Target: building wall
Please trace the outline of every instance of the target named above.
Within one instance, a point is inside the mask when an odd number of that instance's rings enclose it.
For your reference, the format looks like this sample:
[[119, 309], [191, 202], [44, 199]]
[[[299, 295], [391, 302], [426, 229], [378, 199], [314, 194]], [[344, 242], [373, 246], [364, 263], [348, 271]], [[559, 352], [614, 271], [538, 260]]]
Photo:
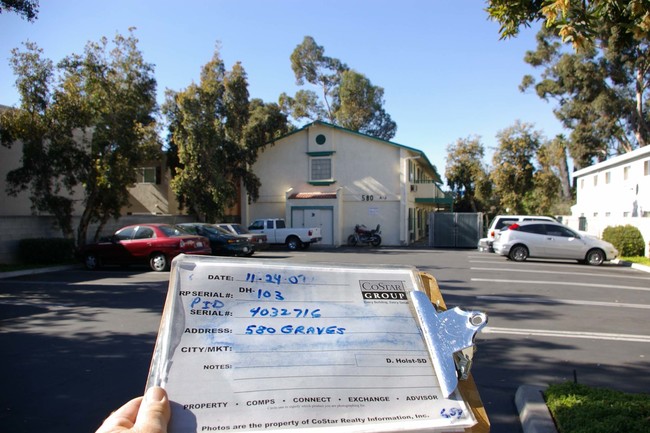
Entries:
[[[7, 174], [12, 171], [22, 166], [23, 145], [21, 141], [17, 141], [9, 148], [0, 145], [0, 216], [19, 216], [32, 215], [30, 195], [29, 190], [20, 192], [16, 197], [7, 195]], [[81, 188], [77, 188], [72, 196], [78, 204], [75, 207], [73, 212], [80, 215], [81, 209], [80, 205], [83, 198], [83, 192]]]
[[[408, 207], [415, 208], [415, 196], [406, 188], [407, 178], [405, 171], [408, 167], [406, 158], [416, 154], [396, 145], [331, 126], [316, 123], [285, 137], [266, 147], [253, 167], [262, 184], [258, 201], [244, 207], [243, 219], [247, 225], [257, 218], [284, 218], [291, 224], [292, 208], [299, 207], [303, 209], [331, 209], [333, 222], [332, 244], [343, 245], [356, 224], [363, 224], [372, 229], [381, 224], [383, 245], [402, 245], [409, 242], [407, 231]], [[315, 158], [331, 158], [332, 179], [320, 181], [310, 180], [310, 161]], [[333, 198], [302, 199], [291, 198], [298, 193], [308, 194], [329, 193]], [[416, 233], [425, 233], [419, 229]]]
[[572, 208], [572, 217], [565, 218], [564, 222], [576, 229], [580, 229], [597, 236], [601, 236], [604, 229], [609, 226], [625, 225], [629, 224], [637, 227], [643, 235], [646, 247], [646, 257], [650, 254], [649, 250], [650, 236], [650, 145], [574, 172], [573, 176], [576, 182], [577, 201]]

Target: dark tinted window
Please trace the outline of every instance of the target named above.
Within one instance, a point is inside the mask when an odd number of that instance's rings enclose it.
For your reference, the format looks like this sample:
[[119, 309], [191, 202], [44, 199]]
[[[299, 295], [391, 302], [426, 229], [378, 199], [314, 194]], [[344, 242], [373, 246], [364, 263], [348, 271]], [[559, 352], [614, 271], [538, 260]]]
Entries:
[[135, 235], [135, 239], [143, 239], [154, 238], [155, 236], [153, 229], [149, 227], [139, 227]]
[[545, 225], [546, 235], [550, 236], [565, 237], [576, 237], [576, 234], [572, 231], [562, 226], [559, 226], [548, 224]]
[[260, 230], [264, 229], [264, 221], [258, 220], [249, 226], [249, 229], [254, 230]]
[[177, 226], [166, 225], [162, 225], [158, 227], [166, 236], [170, 237], [187, 235], [189, 232], [181, 227]]
[[520, 226], [517, 230], [522, 232], [538, 234], [544, 234], [545, 232], [544, 228], [542, 224], [530, 224], [528, 225]]
[[198, 234], [198, 231], [196, 227], [192, 225], [181, 225], [182, 229], [191, 234]]
[[516, 218], [503, 218], [498, 221], [494, 229], [501, 230], [504, 226], [508, 226], [518, 221], [518, 219]]
[[122, 229], [115, 233], [116, 238], [120, 240], [128, 240], [132, 239], [135, 232], [136, 227], [127, 227], [129, 228]]

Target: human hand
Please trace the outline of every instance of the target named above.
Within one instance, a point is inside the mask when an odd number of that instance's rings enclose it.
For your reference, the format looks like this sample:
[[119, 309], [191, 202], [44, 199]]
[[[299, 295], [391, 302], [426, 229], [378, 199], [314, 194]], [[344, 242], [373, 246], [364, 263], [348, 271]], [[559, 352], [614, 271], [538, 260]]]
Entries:
[[171, 412], [169, 401], [165, 389], [158, 387], [152, 387], [145, 393], [144, 397], [138, 397], [128, 402], [111, 414], [103, 423], [99, 428], [96, 433], [167, 433], [167, 425], [169, 421]]

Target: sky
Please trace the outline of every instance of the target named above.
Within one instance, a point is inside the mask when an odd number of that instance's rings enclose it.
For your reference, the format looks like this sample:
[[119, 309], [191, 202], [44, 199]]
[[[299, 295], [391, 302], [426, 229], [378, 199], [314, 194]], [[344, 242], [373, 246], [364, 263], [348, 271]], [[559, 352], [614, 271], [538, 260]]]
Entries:
[[564, 131], [552, 112], [554, 105], [539, 98], [532, 91], [520, 92], [518, 87], [524, 75], [540, 73], [523, 61], [526, 51], [534, 49], [537, 26], [525, 30], [516, 38], [499, 40], [499, 24], [489, 20], [483, 0], [206, 0], [40, 0], [38, 19], [31, 24], [16, 14], [4, 11], [0, 16], [0, 105], [16, 106], [20, 103], [9, 61], [12, 49], [27, 41], [35, 42], [54, 63], [72, 54], [82, 54], [86, 44], [106, 37], [110, 40], [117, 34], [127, 35], [132, 26], [145, 60], [155, 66], [159, 103], [163, 102], [166, 88], [178, 91], [199, 80], [201, 67], [210, 60], [218, 43], [227, 69], [239, 61], [247, 73], [250, 97], [276, 103], [282, 92], [292, 95], [298, 90], [289, 57], [305, 36], [312, 36], [325, 50], [325, 55], [339, 59], [384, 90], [384, 108], [397, 124], [397, 132], [392, 142], [423, 151], [444, 178], [448, 146], [463, 138], [479, 137], [486, 150], [485, 164], [490, 164], [497, 133], [511, 126], [518, 120], [532, 124], [549, 139]]

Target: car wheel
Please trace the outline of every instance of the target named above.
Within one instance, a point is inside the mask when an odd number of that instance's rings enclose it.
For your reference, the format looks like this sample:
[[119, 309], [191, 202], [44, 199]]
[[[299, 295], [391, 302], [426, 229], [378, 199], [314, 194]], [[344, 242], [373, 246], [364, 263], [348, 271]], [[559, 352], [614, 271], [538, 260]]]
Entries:
[[89, 253], [84, 256], [84, 264], [87, 270], [94, 270], [100, 267], [100, 263], [99, 259], [95, 254]]
[[287, 240], [286, 244], [288, 249], [292, 251], [295, 251], [301, 248], [302, 244], [302, 243], [299, 238], [295, 237], [296, 236], [292, 236], [287, 239]]
[[588, 252], [586, 256], [586, 263], [590, 265], [596, 266], [600, 265], [604, 262], [605, 258], [605, 256], [602, 250], [597, 249], [593, 249], [589, 251]]
[[525, 261], [528, 258], [529, 252], [526, 246], [522, 245], [516, 245], [511, 248], [511, 249], [508, 255], [509, 258], [514, 261], [521, 262]]
[[162, 253], [156, 253], [151, 256], [149, 263], [152, 270], [157, 272], [161, 272], [167, 270], [169, 263], [166, 256]]
[[354, 235], [350, 235], [347, 240], [347, 244], [350, 246], [356, 246], [357, 242], [357, 240], [355, 236]]

